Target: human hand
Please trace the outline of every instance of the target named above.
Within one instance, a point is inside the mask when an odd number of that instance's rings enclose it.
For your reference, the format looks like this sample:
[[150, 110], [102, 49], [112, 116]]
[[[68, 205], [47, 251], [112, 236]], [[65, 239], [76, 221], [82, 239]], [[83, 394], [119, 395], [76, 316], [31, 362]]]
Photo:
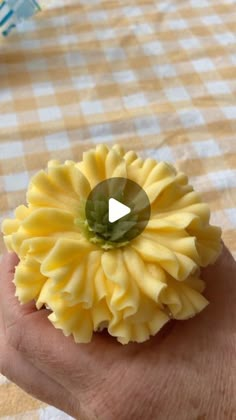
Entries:
[[105, 333], [95, 334], [90, 344], [75, 344], [72, 337], [65, 337], [60, 330], [55, 329], [47, 319], [50, 310], [44, 309], [37, 311], [33, 302], [25, 305], [20, 305], [14, 294], [14, 285], [12, 281], [18, 260], [15, 254], [5, 254], [0, 265], [0, 371], [27, 392], [81, 420], [140, 420], [203, 420], [232, 419], [236, 417], [236, 304], [236, 262], [225, 247], [222, 253], [215, 265], [203, 270], [202, 275], [207, 284], [206, 296], [211, 303], [201, 314], [188, 321], [172, 321], [154, 337], [142, 344], [130, 344], [123, 346]]

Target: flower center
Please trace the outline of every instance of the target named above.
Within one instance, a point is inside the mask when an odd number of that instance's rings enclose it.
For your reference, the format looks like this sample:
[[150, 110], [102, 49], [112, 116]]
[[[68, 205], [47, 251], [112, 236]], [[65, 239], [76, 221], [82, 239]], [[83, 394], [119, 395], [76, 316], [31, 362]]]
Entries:
[[[138, 184], [131, 180], [124, 178], [114, 177], [101, 182], [93, 188], [84, 204], [81, 208], [81, 217], [76, 219], [75, 222], [89, 241], [98, 244], [104, 249], [116, 248], [125, 246], [133, 239], [139, 235], [145, 228], [149, 220], [151, 208], [147, 194]], [[109, 202], [111, 198], [129, 208], [130, 212], [124, 216], [119, 218], [113, 222], [109, 222]]]
[[[95, 198], [97, 199], [87, 200], [86, 205], [86, 210], [81, 218], [75, 220], [76, 225], [80, 227], [86, 237], [90, 242], [98, 244], [104, 249], [108, 249], [122, 247], [128, 244], [137, 234], [137, 229], [135, 229], [138, 218], [137, 214], [133, 213], [132, 208], [130, 213], [113, 223], [109, 223], [109, 201], [106, 195], [101, 194]], [[115, 199], [122, 203], [123, 198], [121, 193], [117, 193]]]

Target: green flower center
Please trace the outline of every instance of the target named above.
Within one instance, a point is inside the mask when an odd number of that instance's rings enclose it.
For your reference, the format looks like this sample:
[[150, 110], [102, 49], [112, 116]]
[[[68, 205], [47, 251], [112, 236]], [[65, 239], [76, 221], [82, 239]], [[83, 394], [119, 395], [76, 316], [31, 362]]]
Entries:
[[[108, 249], [122, 247], [126, 245], [133, 239], [139, 235], [145, 228], [149, 220], [150, 214], [150, 204], [146, 193], [140, 186], [133, 181], [125, 178], [114, 177], [101, 182], [91, 191], [85, 203], [81, 203], [80, 217], [74, 220], [76, 224], [90, 242], [98, 244], [104, 249]], [[113, 223], [109, 222], [109, 203], [110, 197], [129, 207], [130, 211], [127, 215], [117, 220]]]
[[[80, 227], [81, 230], [88, 240], [93, 243], [98, 244], [104, 249], [108, 249], [126, 246], [139, 232], [135, 226], [137, 225], [138, 215], [131, 211], [127, 216], [125, 216], [113, 223], [109, 223], [109, 202], [106, 195], [98, 195], [96, 199], [86, 201], [86, 210], [83, 211], [83, 215], [75, 220], [76, 225]], [[118, 201], [122, 203], [123, 201], [122, 193], [117, 193], [114, 198]]]

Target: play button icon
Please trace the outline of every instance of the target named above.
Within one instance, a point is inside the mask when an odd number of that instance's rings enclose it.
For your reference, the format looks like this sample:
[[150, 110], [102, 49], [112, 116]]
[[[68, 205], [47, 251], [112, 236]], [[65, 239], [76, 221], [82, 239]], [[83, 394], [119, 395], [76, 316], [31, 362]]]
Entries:
[[95, 186], [88, 196], [85, 207], [85, 211], [87, 231], [84, 233], [89, 237], [90, 241], [101, 245], [104, 249], [108, 249], [112, 247], [123, 246], [136, 237], [145, 229], [150, 217], [150, 205], [148, 197], [145, 191], [136, 183], [130, 179], [118, 177], [114, 177], [101, 182]]
[[131, 209], [127, 206], [116, 200], [117, 199], [110, 198], [109, 201], [109, 216], [108, 218], [110, 223], [113, 223], [122, 218], [131, 212]]

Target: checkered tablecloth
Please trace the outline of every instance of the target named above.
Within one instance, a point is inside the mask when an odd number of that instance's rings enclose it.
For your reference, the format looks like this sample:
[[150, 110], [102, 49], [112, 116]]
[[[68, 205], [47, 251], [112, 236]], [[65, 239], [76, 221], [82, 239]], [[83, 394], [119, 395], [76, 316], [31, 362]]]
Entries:
[[[223, 227], [223, 239], [236, 257], [236, 35], [236, 0], [117, 0], [61, 0], [7, 37], [0, 40], [0, 220], [12, 214], [14, 208], [25, 201], [25, 193], [30, 177], [38, 170], [45, 167], [49, 159], [69, 159], [80, 160], [83, 151], [98, 143], [121, 143], [125, 148], [137, 150], [145, 157], [149, 156], [174, 163], [180, 169], [188, 174], [191, 182], [209, 204], [212, 211], [212, 222]], [[6, 419], [54, 419], [67, 417], [27, 396], [15, 386], [1, 377], [0, 382], [0, 415]], [[1, 240], [0, 251], [4, 251]]]

